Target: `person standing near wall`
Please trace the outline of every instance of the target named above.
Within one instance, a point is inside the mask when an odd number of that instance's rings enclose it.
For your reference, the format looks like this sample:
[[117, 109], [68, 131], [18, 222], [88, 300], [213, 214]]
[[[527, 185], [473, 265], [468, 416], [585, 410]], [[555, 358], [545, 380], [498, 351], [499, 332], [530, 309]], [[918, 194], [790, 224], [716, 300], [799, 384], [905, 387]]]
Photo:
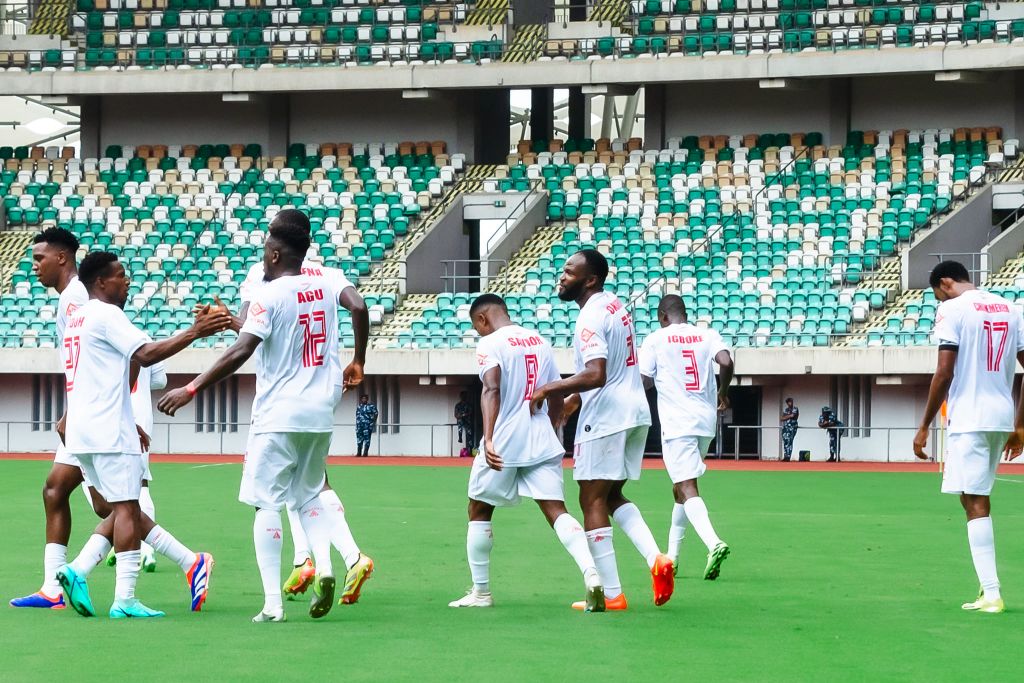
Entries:
[[783, 447], [783, 460], [787, 462], [791, 460], [795, 437], [798, 430], [799, 409], [794, 404], [794, 399], [788, 396], [785, 400], [785, 405], [780, 418]]
[[378, 416], [378, 410], [375, 404], [371, 403], [367, 394], [362, 394], [356, 408], [356, 423], [357, 457], [368, 457], [370, 444], [372, 435], [376, 428]]
[[465, 444], [460, 453], [461, 457], [470, 457], [475, 446], [473, 437], [474, 423], [471, 405], [466, 390], [460, 393], [460, 399], [455, 406], [454, 411], [454, 416], [457, 426], [459, 443]]
[[830, 457], [828, 458], [828, 462], [839, 462], [841, 459], [841, 440], [844, 430], [844, 423], [838, 419], [837, 415], [828, 405], [822, 408], [817, 425], [828, 432]]

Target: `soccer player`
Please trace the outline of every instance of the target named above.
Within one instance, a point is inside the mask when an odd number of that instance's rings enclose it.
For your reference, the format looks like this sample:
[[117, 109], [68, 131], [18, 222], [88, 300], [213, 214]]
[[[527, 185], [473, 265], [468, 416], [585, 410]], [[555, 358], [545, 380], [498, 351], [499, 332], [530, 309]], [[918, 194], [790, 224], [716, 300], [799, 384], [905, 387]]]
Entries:
[[[58, 442], [55, 458], [42, 491], [46, 521], [43, 584], [36, 593], [9, 601], [12, 607], [62, 609], [66, 607], [56, 571], [66, 563], [67, 548], [72, 522], [70, 497], [80, 484], [91, 485], [85, 479], [78, 459], [67, 451], [62, 442]], [[69, 315], [88, 301], [89, 296], [79, 279], [76, 258], [79, 242], [71, 232], [58, 228], [49, 228], [35, 237], [32, 249], [33, 271], [40, 283], [57, 290], [59, 297], [56, 324], [56, 339], [62, 340]], [[103, 519], [111, 512], [110, 507], [98, 496], [89, 496], [97, 514]]]
[[495, 506], [517, 506], [521, 495], [532, 497], [583, 574], [586, 592], [585, 607], [587, 611], [605, 611], [604, 591], [582, 527], [568, 512], [564, 503], [562, 464], [564, 449], [554, 429], [561, 416], [563, 400], [560, 395], [553, 395], [535, 413], [531, 413], [529, 401], [536, 386], [559, 379], [550, 345], [538, 333], [511, 322], [504, 300], [493, 294], [483, 294], [474, 301], [469, 312], [473, 326], [481, 337], [477, 347], [479, 372], [483, 387], [481, 401], [484, 435], [481, 451], [475, 458], [469, 482], [469, 521], [467, 535], [467, 553], [474, 587], [462, 598], [449, 603], [449, 607], [489, 607], [494, 604], [489, 584], [490, 553], [493, 546], [492, 517]]
[[1011, 460], [1019, 455], [1024, 445], [1024, 400], [1019, 401], [1015, 417], [1012, 393], [1015, 362], [1024, 362], [1024, 318], [1013, 303], [992, 293], [975, 288], [964, 265], [955, 261], [943, 261], [934, 267], [929, 277], [929, 284], [940, 303], [937, 313], [934, 334], [938, 344], [938, 364], [932, 379], [922, 421], [913, 443], [915, 456], [925, 460], [929, 429], [943, 402], [947, 401], [947, 424], [948, 442], [941, 492], [959, 495], [967, 518], [967, 534], [972, 557], [981, 588], [976, 600], [961, 605], [964, 610], [992, 613], [1004, 612], [996, 564], [990, 497], [1000, 456], [1005, 452]]
[[190, 328], [162, 342], [154, 342], [131, 324], [122, 309], [128, 297], [129, 281], [115, 254], [95, 251], [83, 259], [78, 276], [91, 297], [69, 317], [62, 342], [68, 399], [67, 419], [60, 433], [68, 452], [77, 457], [87, 477], [114, 511], [101, 523], [76, 559], [56, 572], [68, 602], [83, 616], [95, 616], [86, 581], [87, 574], [106, 555], [112, 544], [117, 555], [115, 598], [109, 612], [111, 618], [164, 616], [162, 612], [149, 609], [134, 596], [141, 561], [140, 546], [141, 538], [179, 563], [186, 572], [192, 595], [192, 611], [199, 611], [206, 597], [213, 558], [207, 553], [193, 554], [141, 512], [139, 501], [143, 474], [142, 451], [148, 448], [148, 438], [137, 429], [131, 403], [131, 365], [150, 366], [185, 349], [195, 340], [228, 329], [229, 316], [218, 309], [201, 311]]
[[[605, 592], [607, 610], [622, 610], [628, 608], [616, 567], [609, 514], [616, 521], [648, 563], [652, 573], [655, 604], [660, 605], [668, 601], [674, 588], [674, 569], [671, 559], [661, 553], [638, 508], [622, 494], [626, 480], [639, 478], [646, 439], [651, 420], [650, 412], [639, 371], [634, 329], [631, 316], [614, 294], [603, 289], [609, 268], [605, 257], [595, 249], [585, 249], [574, 254], [565, 263], [557, 291], [560, 300], [576, 302], [580, 309], [574, 336], [576, 375], [548, 383], [534, 391], [531, 407], [536, 411], [550, 397], [566, 396], [564, 414], [580, 411], [575, 439], [575, 459], [574, 476], [580, 487], [580, 500], [589, 547], [596, 563]], [[576, 602], [572, 607], [584, 610], [586, 603]]]
[[[343, 368], [340, 353], [331, 354], [330, 361], [340, 383], [339, 400], [343, 392], [361, 385], [369, 330], [368, 308], [354, 286], [340, 269], [328, 267], [303, 259], [301, 269], [302, 274], [328, 278], [337, 302], [351, 314], [355, 341], [352, 361]], [[312, 583], [316, 572], [310, 554], [308, 541], [305, 536], [296, 510], [288, 508], [287, 512], [294, 548], [293, 569], [283, 586], [284, 593], [290, 600], [305, 592]], [[359, 598], [362, 586], [372, 576], [373, 564], [371, 557], [360, 554], [353, 542], [338, 548], [345, 560], [348, 569], [341, 597], [341, 604], [354, 604]], [[233, 329], [238, 332], [244, 323], [249, 306], [266, 281], [263, 262], [258, 262], [250, 268], [240, 288], [241, 309], [234, 321]], [[286, 209], [279, 212], [271, 223], [271, 227], [289, 225], [297, 227], [310, 236], [311, 226], [308, 217], [300, 210]], [[331, 488], [325, 474], [321, 501], [344, 516], [344, 508], [337, 494]]]
[[333, 543], [359, 556], [343, 514], [332, 505], [325, 505], [320, 496], [324, 483], [327, 457], [333, 430], [333, 412], [341, 389], [331, 357], [338, 355], [337, 302], [329, 279], [302, 273], [302, 262], [310, 243], [309, 232], [296, 225], [274, 224], [264, 247], [264, 271], [269, 282], [262, 287], [249, 307], [246, 321], [235, 344], [208, 370], [183, 387], [167, 393], [158, 403], [158, 409], [170, 416], [190, 402], [195, 393], [235, 373], [255, 352], [257, 388], [239, 500], [256, 508], [253, 531], [256, 554], [266, 600], [253, 622], [279, 622], [285, 620], [280, 582], [282, 543], [280, 510], [287, 505], [299, 511], [299, 521], [310, 542], [318, 572], [309, 611], [312, 618], [324, 617], [332, 607], [335, 585], [330, 549]]
[[[640, 371], [646, 387], [656, 386], [662, 433], [663, 460], [672, 482], [674, 501], [667, 553], [676, 568], [687, 522], [691, 524], [708, 549], [708, 557], [703, 576], [705, 580], [714, 580], [719, 576], [721, 564], [730, 552], [729, 546], [718, 537], [710, 521], [708, 511], [698, 489], [697, 480], [706, 470], [704, 459], [717, 432], [718, 412], [729, 408], [728, 389], [735, 368], [729, 350], [717, 331], [688, 324], [685, 303], [678, 295], [665, 295], [659, 303], [657, 314], [661, 328], [647, 337], [640, 351]], [[721, 377], [716, 390], [715, 364], [720, 368]]]

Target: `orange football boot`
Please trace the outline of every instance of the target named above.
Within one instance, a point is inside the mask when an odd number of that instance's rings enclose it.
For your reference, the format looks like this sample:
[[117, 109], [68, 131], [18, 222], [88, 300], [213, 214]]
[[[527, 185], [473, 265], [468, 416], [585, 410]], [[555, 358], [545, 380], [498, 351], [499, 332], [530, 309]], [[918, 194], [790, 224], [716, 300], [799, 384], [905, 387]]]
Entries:
[[654, 565], [651, 570], [655, 605], [660, 606], [668, 602], [672, 596], [674, 589], [674, 575], [675, 571], [672, 559], [663, 554], [659, 554], [656, 558]]
[[[624, 593], [622, 593], [614, 598], [605, 598], [605, 611], [622, 611], [628, 609], [627, 601]], [[586, 607], [586, 601], [579, 601], [572, 604], [573, 609], [581, 611], [585, 611]]]

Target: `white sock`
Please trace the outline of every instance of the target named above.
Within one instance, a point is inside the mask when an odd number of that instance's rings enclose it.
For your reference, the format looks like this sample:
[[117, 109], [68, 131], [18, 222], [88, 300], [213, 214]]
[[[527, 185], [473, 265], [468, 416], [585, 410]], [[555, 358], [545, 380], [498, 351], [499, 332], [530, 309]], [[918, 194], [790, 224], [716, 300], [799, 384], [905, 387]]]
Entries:
[[683, 506], [686, 515], [690, 523], [703, 542], [707, 547], [709, 551], [722, 542], [711, 525], [707, 508], [701, 497], [694, 497], [686, 500]]
[[196, 561], [196, 554], [190, 550], [159, 525], [155, 525], [146, 537], [144, 541], [153, 547], [155, 551], [163, 555], [176, 564], [186, 573]]
[[493, 538], [492, 523], [488, 521], [469, 521], [467, 535], [467, 555], [475, 592], [480, 593], [489, 593], [489, 565], [490, 553], [493, 547]]
[[120, 552], [115, 554], [116, 559], [115, 600], [129, 600], [135, 598], [135, 589], [141, 562], [141, 552], [137, 550]]
[[139, 503], [141, 511], [151, 519], [155, 524], [156, 520], [155, 506], [148, 486], [142, 486], [139, 498]]
[[668, 543], [667, 554], [676, 564], [679, 557], [681, 543], [684, 537], [687, 521], [687, 515], [683, 504], [675, 503], [673, 507]]
[[990, 600], [1000, 599], [1000, 586], [997, 574], [996, 567], [993, 527], [991, 517], [972, 519], [967, 524], [968, 538], [973, 561], [979, 581], [983, 590], [985, 599]]
[[287, 514], [294, 548], [293, 565], [296, 566], [303, 564], [311, 557], [308, 539], [302, 525], [298, 512], [291, 508], [287, 508]]
[[334, 489], [323, 490], [319, 495], [319, 499], [327, 511], [332, 523], [331, 540], [332, 544], [344, 558], [347, 567], [350, 568], [358, 562], [360, 555], [360, 550], [354, 539], [344, 513], [344, 507]]
[[612, 537], [613, 531], [611, 527], [605, 527], [585, 532], [589, 547], [603, 585], [606, 598], [612, 599], [618, 597], [622, 591], [616, 563]]
[[103, 536], [99, 534], [92, 534], [85, 544], [79, 554], [69, 565], [81, 576], [86, 577], [91, 573], [92, 569], [105, 559], [112, 546], [110, 542]]
[[578, 521], [567, 513], [563, 513], [554, 521], [553, 528], [561, 543], [573, 558], [584, 575], [589, 570], [596, 570], [596, 566], [588, 544], [586, 535]]
[[44, 547], [44, 580], [40, 589], [43, 594], [51, 598], [56, 598], [61, 595], [62, 591], [59, 583], [56, 578], [56, 574], [59, 569], [66, 564], [67, 545], [52, 543], [46, 543]]
[[283, 546], [280, 511], [260, 509], [256, 511], [253, 528], [254, 545], [265, 596], [263, 611], [269, 613], [280, 612], [283, 608], [281, 589], [281, 557]]
[[329, 514], [318, 496], [303, 505], [299, 512], [300, 520], [309, 542], [312, 551], [318, 574], [334, 576], [331, 554], [331, 539], [333, 523], [333, 515]]
[[649, 568], [653, 568], [655, 561], [660, 552], [652, 533], [643, 518], [641, 513], [635, 504], [628, 503], [617, 508], [611, 517], [621, 528], [647, 562]]

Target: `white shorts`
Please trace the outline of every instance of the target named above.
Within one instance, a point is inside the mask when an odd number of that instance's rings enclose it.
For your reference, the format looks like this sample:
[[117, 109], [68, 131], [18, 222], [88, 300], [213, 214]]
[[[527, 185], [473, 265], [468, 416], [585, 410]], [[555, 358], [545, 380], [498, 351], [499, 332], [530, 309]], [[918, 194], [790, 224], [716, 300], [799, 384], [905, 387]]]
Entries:
[[278, 432], [250, 434], [245, 457], [239, 496], [241, 502], [263, 509], [278, 511], [287, 506], [297, 510], [319, 494], [325, 482], [326, 474], [326, 461], [332, 437], [331, 433]]
[[143, 470], [142, 459], [139, 454], [109, 453], [81, 454], [77, 456], [87, 481], [110, 503], [139, 500]]
[[648, 425], [642, 425], [574, 445], [574, 480], [586, 480], [621, 481], [639, 479], [648, 431]]
[[506, 466], [500, 471], [496, 471], [487, 466], [485, 456], [481, 452], [474, 459], [468, 487], [468, 497], [497, 507], [518, 505], [521, 496], [526, 496], [536, 500], [555, 500], [564, 501], [564, 493], [562, 464], [563, 456], [557, 456], [533, 465], [521, 467]]
[[142, 452], [143, 472], [142, 479], [148, 482], [152, 481], [153, 479], [150, 467], [150, 456], [149, 452]]
[[58, 443], [57, 449], [55, 453], [54, 463], [59, 464], [66, 465], [77, 468], [82, 472], [85, 486], [92, 486], [87, 474], [82, 466], [78, 457], [67, 452], [63, 443]]
[[694, 436], [684, 436], [672, 439], [663, 440], [663, 458], [666, 469], [673, 483], [696, 479], [703, 475], [707, 468], [703, 461], [714, 437]]
[[1010, 434], [1006, 432], [969, 432], [965, 433], [948, 434], [948, 438], [941, 491], [945, 493], [955, 494], [990, 495], [995, 479], [996, 470], [1002, 455], [1002, 451]]

